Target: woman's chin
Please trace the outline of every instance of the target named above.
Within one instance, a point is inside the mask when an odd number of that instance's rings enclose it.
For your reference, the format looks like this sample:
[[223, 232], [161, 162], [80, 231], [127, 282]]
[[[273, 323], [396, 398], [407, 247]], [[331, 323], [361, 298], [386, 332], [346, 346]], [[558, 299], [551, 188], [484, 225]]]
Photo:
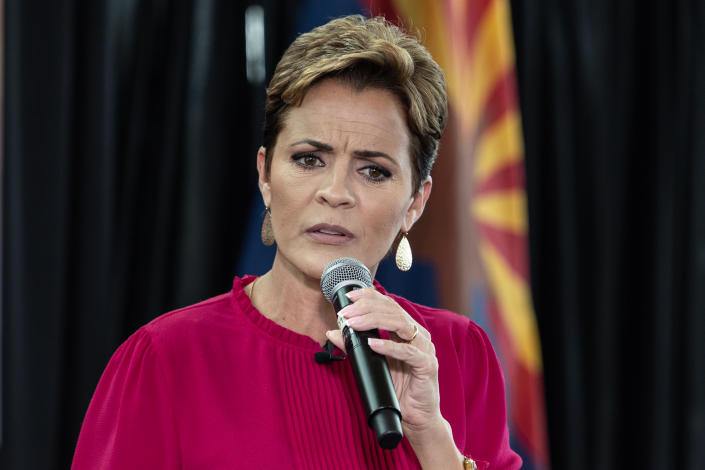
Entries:
[[[371, 269], [371, 265], [367, 256], [357, 250], [350, 249], [350, 247], [332, 246], [324, 246], [314, 250], [309, 250], [305, 253], [301, 252], [294, 256], [287, 256], [278, 251], [278, 255], [283, 259], [280, 260], [290, 265], [293, 271], [297, 271], [307, 277], [319, 280], [324, 269], [332, 261], [341, 258], [347, 257], [356, 258]], [[376, 266], [376, 262], [371, 264]]]

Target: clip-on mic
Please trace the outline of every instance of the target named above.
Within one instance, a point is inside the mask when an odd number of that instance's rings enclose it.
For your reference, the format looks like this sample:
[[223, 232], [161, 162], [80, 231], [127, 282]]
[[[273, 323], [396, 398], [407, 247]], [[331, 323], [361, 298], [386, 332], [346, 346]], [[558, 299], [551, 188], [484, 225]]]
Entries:
[[323, 347], [323, 351], [316, 352], [314, 355], [315, 362], [319, 364], [329, 364], [334, 361], [344, 360], [346, 357], [337, 356], [333, 355], [334, 347], [333, 343], [329, 340], [327, 340]]

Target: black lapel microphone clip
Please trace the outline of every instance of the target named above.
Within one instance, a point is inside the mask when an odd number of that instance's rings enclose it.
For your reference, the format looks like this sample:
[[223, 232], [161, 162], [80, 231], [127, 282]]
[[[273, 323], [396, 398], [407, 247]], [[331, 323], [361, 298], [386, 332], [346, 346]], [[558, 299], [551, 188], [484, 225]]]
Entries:
[[335, 361], [345, 360], [345, 356], [336, 356], [333, 354], [334, 350], [334, 344], [328, 339], [323, 346], [323, 351], [316, 352], [314, 355], [314, 359], [316, 363], [321, 364], [329, 364]]

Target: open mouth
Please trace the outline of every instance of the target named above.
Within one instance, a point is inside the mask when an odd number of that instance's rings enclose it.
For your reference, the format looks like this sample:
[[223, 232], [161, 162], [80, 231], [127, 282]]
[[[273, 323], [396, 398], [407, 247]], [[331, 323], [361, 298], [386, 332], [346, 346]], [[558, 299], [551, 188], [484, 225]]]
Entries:
[[323, 224], [319, 224], [310, 228], [306, 231], [313, 237], [323, 242], [329, 243], [342, 242], [354, 239], [353, 234], [343, 227], [335, 225]]
[[346, 236], [346, 235], [340, 232], [323, 229], [318, 229], [320, 230], [315, 230], [315, 232], [329, 235], [340, 236]]

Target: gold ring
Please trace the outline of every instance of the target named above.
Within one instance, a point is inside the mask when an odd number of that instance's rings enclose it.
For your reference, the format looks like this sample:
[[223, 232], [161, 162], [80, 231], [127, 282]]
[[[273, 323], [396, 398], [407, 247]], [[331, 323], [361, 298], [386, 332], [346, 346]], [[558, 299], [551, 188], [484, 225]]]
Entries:
[[418, 335], [419, 331], [418, 325], [415, 322], [414, 325], [414, 332], [410, 339], [406, 341], [407, 344], [411, 343], [416, 337]]

